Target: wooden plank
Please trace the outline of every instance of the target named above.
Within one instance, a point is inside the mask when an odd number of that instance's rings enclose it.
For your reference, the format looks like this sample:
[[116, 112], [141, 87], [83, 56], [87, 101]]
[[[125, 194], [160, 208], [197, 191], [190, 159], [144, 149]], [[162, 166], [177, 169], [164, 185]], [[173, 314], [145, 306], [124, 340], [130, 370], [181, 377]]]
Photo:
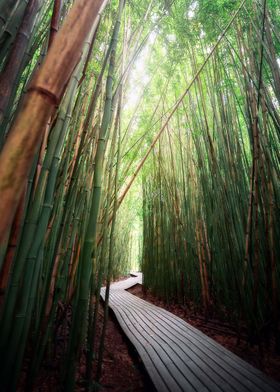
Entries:
[[[245, 377], [243, 381], [248, 385], [250, 391], [254, 386], [254, 389], [263, 391], [265, 387], [267, 391], [274, 391], [279, 389], [279, 384], [270, 379], [261, 372], [229, 351], [207, 336], [179, 318], [161, 308], [156, 307], [150, 304], [146, 307], [146, 311], [149, 308], [156, 312], [157, 316], [162, 313], [166, 317], [167, 315], [169, 319], [165, 318], [164, 321], [166, 323], [171, 320], [173, 324], [171, 328], [180, 333], [185, 338], [205, 349], [209, 349], [208, 355], [219, 358], [221, 363], [226, 363], [232, 366], [231, 370], [236, 368], [238, 372], [238, 378], [243, 373]], [[146, 302], [134, 296], [132, 296], [134, 306], [136, 306], [136, 302], [142, 301], [142, 304]], [[179, 321], [179, 328], [177, 325], [176, 320]], [[272, 389], [268, 389], [270, 385]]]
[[153, 360], [153, 354], [151, 351], [149, 352], [145, 349], [145, 345], [142, 344], [141, 340], [138, 339], [137, 334], [131, 330], [130, 326], [126, 319], [123, 317], [122, 312], [115, 312], [117, 320], [125, 333], [131, 342], [134, 346], [142, 360], [149, 375], [152, 381], [158, 390], [163, 392], [167, 392], [171, 391], [168, 386], [164, 381], [159, 372], [160, 366], [159, 362], [156, 367]]
[[[164, 333], [168, 333], [170, 340], [178, 339], [181, 341], [177, 344], [184, 346], [186, 341], [187, 343], [186, 349], [195, 353], [199, 359], [199, 361], [203, 361], [212, 367], [212, 371], [220, 375], [224, 372], [224, 381], [219, 379], [220, 383], [225, 381], [228, 383], [232, 381], [231, 385], [235, 386], [240, 391], [249, 391], [254, 390], [262, 392], [266, 386], [267, 389], [267, 384], [263, 385], [256, 385], [254, 375], [251, 375], [253, 382], [249, 380], [250, 375], [246, 374], [247, 377], [240, 378], [240, 364], [238, 361], [238, 370], [237, 370], [225, 361], [224, 357], [217, 356], [214, 350], [207, 351], [207, 346], [201, 345], [199, 340], [193, 340], [191, 336], [186, 334], [179, 335], [178, 333], [178, 329], [169, 327], [167, 319], [155, 318], [152, 319], [157, 323], [157, 327]], [[150, 310], [145, 309], [145, 317], [149, 317]], [[135, 309], [137, 303], [129, 304]], [[184, 328], [179, 330], [180, 334], [186, 330]], [[164, 322], [164, 329], [161, 328]], [[239, 362], [240, 358], [236, 357]], [[197, 362], [195, 358], [192, 359]], [[231, 377], [235, 375], [235, 378]], [[142, 308], [139, 309], [141, 312]]]
[[[210, 386], [211, 390], [228, 391], [243, 391], [248, 392], [247, 388], [240, 384], [238, 379], [234, 379], [230, 373], [215, 365], [211, 358], [204, 355], [200, 356], [190, 346], [190, 341], [178, 339], [174, 333], [168, 328], [164, 328], [164, 326], [155, 319], [151, 319], [146, 311], [142, 310], [142, 321], [146, 315], [149, 321], [149, 322], [157, 328], [159, 335], [164, 340], [171, 343], [173, 348], [183, 361], [188, 363], [188, 365], [204, 384]], [[224, 384], [223, 390], [218, 386]], [[237, 383], [238, 389], [236, 386]]]
[[[195, 362], [187, 355], [186, 355], [178, 345], [171, 345], [172, 341], [164, 336], [164, 334], [158, 336], [157, 331], [151, 329], [149, 323], [145, 323], [138, 313], [130, 310], [133, 320], [134, 318], [135, 328], [139, 330], [141, 327], [146, 338], [149, 337], [151, 345], [155, 348], [160, 358], [164, 358], [164, 361], [170, 373], [172, 373], [183, 391], [190, 387], [189, 383], [196, 391], [208, 391], [209, 386], [212, 391], [219, 392], [223, 391], [219, 386], [212, 381], [211, 377], [207, 377], [206, 373], [200, 371], [197, 362]], [[234, 389], [228, 387], [227, 391], [234, 391]], [[126, 317], [129, 317], [128, 313]]]
[[[119, 313], [124, 321], [125, 320], [133, 334], [142, 345], [147, 351], [150, 355], [153, 363], [164, 381], [168, 386], [170, 391], [183, 391], [177, 381], [177, 378], [180, 378], [180, 374], [176, 370], [174, 365], [168, 356], [161, 347], [157, 344], [153, 345], [151, 341], [150, 336], [146, 334], [145, 330], [138, 325], [137, 324], [134, 318], [129, 318], [126, 310], [117, 308], [115, 311], [115, 305], [112, 305], [112, 309], [115, 313], [115, 314]], [[188, 390], [193, 391], [197, 391], [197, 389], [191, 389], [191, 384], [187, 382], [188, 386]]]
[[[178, 317], [165, 310], [147, 302], [125, 291], [136, 284], [142, 284], [142, 274], [135, 274], [135, 276], [123, 281], [111, 285], [109, 305], [114, 312], [119, 323], [125, 333], [136, 349], [141, 358], [146, 369], [157, 390], [161, 392], [185, 392], [202, 392], [206, 391], [215, 392], [280, 392], [280, 385], [266, 376], [261, 372], [208, 337]], [[105, 299], [105, 288], [101, 288], [101, 298]]]

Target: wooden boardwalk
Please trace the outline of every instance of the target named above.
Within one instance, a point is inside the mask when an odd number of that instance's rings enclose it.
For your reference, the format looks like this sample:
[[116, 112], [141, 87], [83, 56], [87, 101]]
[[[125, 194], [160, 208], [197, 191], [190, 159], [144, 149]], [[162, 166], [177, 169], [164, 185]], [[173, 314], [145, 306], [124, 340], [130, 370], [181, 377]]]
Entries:
[[[226, 349], [178, 317], [133, 295], [125, 290], [138, 283], [142, 284], [142, 275], [137, 273], [137, 276], [111, 285], [110, 296], [110, 306], [123, 330], [138, 352], [148, 373], [156, 388], [160, 392], [168, 391], [173, 392], [181, 391], [192, 392], [215, 391], [256, 392], [271, 392], [280, 391], [280, 384], [270, 379], [261, 372]], [[104, 299], [106, 289], [102, 288], [101, 295]]]

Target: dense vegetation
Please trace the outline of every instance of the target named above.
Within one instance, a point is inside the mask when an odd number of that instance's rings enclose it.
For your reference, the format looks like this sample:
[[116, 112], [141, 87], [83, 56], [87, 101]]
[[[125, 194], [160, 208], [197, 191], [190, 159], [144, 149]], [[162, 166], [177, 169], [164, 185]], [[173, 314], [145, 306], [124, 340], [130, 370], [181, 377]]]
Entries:
[[[269, 10], [260, 4], [255, 3], [250, 10], [246, 3], [230, 30], [200, 73], [209, 49], [215, 42], [203, 21], [209, 21], [203, 16], [192, 21], [193, 31], [197, 28], [205, 32], [205, 38], [185, 46], [184, 60], [176, 58], [176, 66], [172, 68], [177, 78], [172, 78], [160, 105], [163, 114], [185, 78], [190, 80], [197, 74], [195, 82], [168, 123], [150, 162], [150, 174], [143, 176], [144, 206], [144, 243], [143, 270], [146, 284], [165, 299], [183, 302], [192, 301], [209, 315], [214, 311], [228, 314], [233, 323], [240, 327], [246, 324], [252, 340], [269, 339], [273, 334], [279, 350], [279, 267], [276, 263], [280, 256], [279, 235], [279, 92], [278, 87], [279, 71], [277, 23], [272, 23]], [[177, 27], [179, 22], [172, 26], [176, 44], [181, 33]], [[213, 11], [206, 7], [209, 18]], [[172, 47], [175, 56], [177, 48], [175, 43]]]
[[[271, 339], [280, 351], [279, 319], [280, 197], [280, 6], [277, 0], [244, 0], [240, 2], [225, 0], [142, 0], [74, 0], [0, 0], [0, 276], [1, 302], [0, 357], [5, 359], [0, 370], [0, 378], [4, 390], [15, 390], [23, 365], [26, 388], [31, 390], [45, 355], [55, 346], [58, 325], [64, 322], [67, 313], [71, 313], [70, 333], [61, 363], [61, 381], [67, 391], [75, 390], [76, 369], [82, 356], [86, 357], [85, 388], [91, 390], [100, 377], [103, 347], [103, 340], [95, 342], [100, 287], [106, 282], [108, 299], [110, 281], [141, 262], [146, 286], [166, 300], [195, 305], [204, 311], [207, 317], [217, 313], [230, 319], [238, 329], [245, 326], [250, 339], [259, 343]], [[93, 375], [92, 363], [99, 362], [97, 373]]]

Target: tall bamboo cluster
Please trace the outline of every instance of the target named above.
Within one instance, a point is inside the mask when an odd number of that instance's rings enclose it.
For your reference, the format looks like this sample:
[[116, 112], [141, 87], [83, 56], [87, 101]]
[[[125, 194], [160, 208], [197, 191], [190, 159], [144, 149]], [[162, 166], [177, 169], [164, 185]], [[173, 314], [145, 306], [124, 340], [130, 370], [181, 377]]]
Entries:
[[[28, 391], [32, 389], [46, 353], [55, 352], [57, 325], [61, 322], [69, 322], [70, 328], [61, 360], [61, 382], [66, 390], [73, 391], [76, 387], [77, 375], [83, 378], [87, 390], [93, 390], [94, 380], [100, 378], [104, 335], [100, 342], [94, 342], [100, 289], [105, 280], [108, 287], [112, 278], [128, 272], [130, 268], [130, 243], [129, 224], [116, 214], [118, 206], [117, 199], [121, 181], [119, 171], [123, 134], [122, 123], [123, 97], [129, 73], [135, 60], [141, 51], [148, 29], [151, 4], [147, 1], [135, 10], [135, 3], [126, 5], [124, 0], [115, 2], [78, 0], [74, 2], [65, 0], [0, 1], [1, 26], [0, 77], [0, 112], [1, 168], [0, 179], [2, 220], [1, 224], [0, 273], [1, 299], [0, 352], [3, 363], [0, 373], [1, 386], [6, 390], [15, 390], [20, 375]], [[83, 374], [76, 372], [84, 355], [87, 368]], [[98, 359], [97, 375], [92, 369]], [[27, 371], [21, 373], [22, 365]]]
[[[272, 22], [271, 10], [266, 2], [247, 2], [230, 30], [198, 76], [181, 105], [171, 118], [148, 163], [150, 172], [143, 172], [143, 223], [144, 227], [143, 268], [145, 285], [167, 301], [176, 301], [187, 305], [191, 303], [204, 311], [206, 316], [216, 313], [231, 320], [237, 329], [245, 326], [252, 341], [264, 342], [272, 338], [280, 350], [279, 309], [280, 280], [279, 259], [280, 255], [279, 206], [280, 199], [279, 186], [280, 173], [279, 158], [280, 145], [279, 132], [279, 75], [279, 31]], [[209, 52], [209, 44], [201, 37], [200, 41], [188, 46], [184, 67], [190, 75], [195, 75]], [[161, 102], [162, 122], [172, 99], [170, 91]], [[178, 79], [185, 79], [186, 71], [178, 68]]]

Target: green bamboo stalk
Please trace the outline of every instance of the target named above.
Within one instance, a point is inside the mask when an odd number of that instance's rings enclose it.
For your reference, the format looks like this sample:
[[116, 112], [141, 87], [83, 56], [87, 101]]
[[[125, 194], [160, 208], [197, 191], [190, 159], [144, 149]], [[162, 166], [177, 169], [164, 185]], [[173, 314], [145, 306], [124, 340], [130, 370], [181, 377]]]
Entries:
[[[81, 47], [85, 37], [88, 33], [93, 19], [95, 19], [103, 2], [104, 1], [95, 2], [93, 7], [88, 1], [85, 5], [84, 0], [79, 0], [70, 12], [67, 23], [65, 23], [58, 34], [56, 39], [50, 50], [46, 60], [35, 80], [31, 83], [23, 109], [16, 121], [1, 154], [1, 167], [5, 168], [5, 172], [1, 171], [0, 176], [0, 187], [2, 196], [1, 201], [1, 213], [3, 209], [3, 217], [0, 232], [1, 243], [2, 243], [11, 224], [19, 199], [26, 178], [30, 169], [35, 153], [42, 138], [42, 133], [47, 122], [55, 107], [60, 100], [65, 89], [65, 84], [69, 79], [77, 62], [78, 55], [77, 52]], [[13, 164], [9, 166], [10, 159], [11, 155], [15, 156], [16, 154], [20, 154], [20, 159], [12, 160]], [[28, 125], [24, 128], [22, 124], [28, 124], [31, 122], [35, 124], [31, 134]], [[60, 54], [61, 61], [57, 62], [55, 60], [58, 54]], [[80, 14], [79, 22], [75, 17], [76, 13]], [[25, 137], [28, 134], [28, 146]], [[67, 43], [63, 38], [67, 36]], [[75, 35], [78, 30], [79, 34]]]
[[100, 203], [103, 165], [108, 128], [111, 121], [112, 95], [116, 49], [118, 40], [118, 35], [120, 30], [121, 18], [124, 2], [120, 0], [118, 15], [112, 37], [112, 46], [106, 88], [106, 99], [102, 121], [95, 159], [95, 168], [93, 180], [93, 192], [91, 200], [90, 216], [86, 231], [81, 257], [80, 266], [80, 276], [79, 289], [77, 297], [77, 302], [74, 310], [73, 321], [71, 329], [70, 340], [66, 370], [65, 380], [66, 384], [66, 389], [70, 391], [74, 389], [75, 379], [74, 370], [76, 360], [82, 340], [83, 325], [80, 321], [85, 319], [91, 284], [92, 274], [92, 264], [96, 256], [96, 245], [97, 223]]

